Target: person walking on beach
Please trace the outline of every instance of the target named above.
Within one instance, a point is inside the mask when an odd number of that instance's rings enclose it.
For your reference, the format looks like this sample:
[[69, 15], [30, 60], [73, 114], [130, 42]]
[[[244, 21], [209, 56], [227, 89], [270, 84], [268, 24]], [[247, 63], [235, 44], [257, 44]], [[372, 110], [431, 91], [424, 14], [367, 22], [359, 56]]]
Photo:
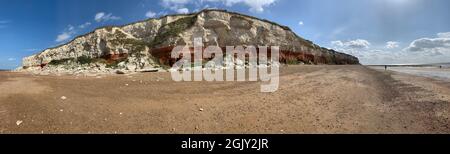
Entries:
[[385, 70], [387, 70], [387, 65], [385, 65]]
[[439, 68], [442, 69], [442, 65], [440, 65]]

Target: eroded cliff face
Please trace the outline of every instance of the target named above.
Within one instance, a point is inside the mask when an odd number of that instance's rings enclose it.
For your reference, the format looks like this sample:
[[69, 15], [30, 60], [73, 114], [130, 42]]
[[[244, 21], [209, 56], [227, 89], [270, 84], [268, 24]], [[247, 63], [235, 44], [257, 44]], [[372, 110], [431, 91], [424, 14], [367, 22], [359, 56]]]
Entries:
[[118, 27], [104, 27], [79, 37], [64, 45], [44, 50], [40, 53], [23, 59], [22, 71], [46, 71], [51, 72], [70, 71], [111, 72], [116, 70], [135, 71], [152, 69], [163, 70], [164, 66], [170, 66], [176, 60], [170, 58], [170, 53], [175, 46], [180, 45], [193, 46], [193, 38], [202, 38], [204, 46], [218, 46], [222, 48], [229, 46], [280, 46], [280, 62], [290, 64], [359, 64], [358, 59], [353, 56], [320, 47], [298, 36], [287, 27], [253, 17], [221, 10], [204, 10], [198, 13], [183, 15], [173, 15], [134, 23]]

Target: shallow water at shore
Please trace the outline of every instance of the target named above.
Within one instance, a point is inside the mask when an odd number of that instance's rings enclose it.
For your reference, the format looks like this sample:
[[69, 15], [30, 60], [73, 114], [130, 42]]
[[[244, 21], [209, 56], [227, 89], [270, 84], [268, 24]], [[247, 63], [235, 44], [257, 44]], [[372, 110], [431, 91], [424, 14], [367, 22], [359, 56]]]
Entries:
[[[419, 76], [428, 77], [440, 80], [449, 81], [450, 81], [450, 68], [442, 68], [442, 69], [438, 67], [388, 67], [388, 70], [397, 72], [409, 74]], [[370, 68], [380, 69], [384, 69], [384, 67], [372, 67]]]

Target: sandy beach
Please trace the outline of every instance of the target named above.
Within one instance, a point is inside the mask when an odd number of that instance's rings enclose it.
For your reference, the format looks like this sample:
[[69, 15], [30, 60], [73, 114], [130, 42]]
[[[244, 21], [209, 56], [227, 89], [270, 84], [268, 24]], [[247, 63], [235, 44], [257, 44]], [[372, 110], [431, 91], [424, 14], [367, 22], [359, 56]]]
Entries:
[[300, 133], [450, 133], [450, 82], [389, 71], [377, 70], [362, 66], [284, 66], [281, 70], [279, 91], [272, 93], [260, 93], [260, 82], [173, 82], [169, 73], [146, 73], [127, 75], [95, 76], [40, 76], [11, 72], [0, 72], [0, 133], [277, 133], [295, 134]]

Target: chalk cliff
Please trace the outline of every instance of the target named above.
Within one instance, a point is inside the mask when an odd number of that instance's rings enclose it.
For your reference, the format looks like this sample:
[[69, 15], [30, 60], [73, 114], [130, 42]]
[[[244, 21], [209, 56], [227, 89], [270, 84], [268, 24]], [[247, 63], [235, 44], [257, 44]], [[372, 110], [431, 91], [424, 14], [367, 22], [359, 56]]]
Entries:
[[213, 45], [224, 48], [228, 46], [248, 45], [259, 46], [263, 45], [272, 46], [280, 46], [280, 62], [290, 64], [360, 64], [356, 57], [321, 47], [309, 41], [298, 36], [287, 27], [273, 22], [242, 14], [220, 10], [204, 10], [197, 13], [189, 14], [173, 15], [137, 22], [122, 26], [112, 26], [99, 28], [87, 34], [80, 36], [65, 44], [57, 47], [47, 49], [37, 54], [24, 58], [22, 66], [19, 70], [26, 71], [45, 71], [50, 73], [61, 72], [86, 72], [101, 73], [115, 72], [119, 70], [132, 72], [146, 70], [164, 70], [176, 61], [170, 58], [170, 52], [176, 45], [186, 45], [193, 46], [193, 39], [201, 37], [205, 46]]

